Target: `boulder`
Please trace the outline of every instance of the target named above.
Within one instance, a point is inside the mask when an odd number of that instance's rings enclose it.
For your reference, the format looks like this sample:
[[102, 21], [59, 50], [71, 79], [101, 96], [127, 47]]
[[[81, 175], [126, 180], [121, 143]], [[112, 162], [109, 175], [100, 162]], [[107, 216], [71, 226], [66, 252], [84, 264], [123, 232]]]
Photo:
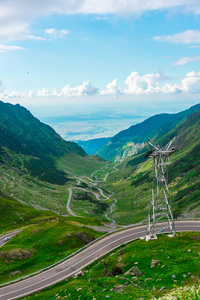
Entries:
[[151, 268], [153, 268], [157, 265], [160, 265], [160, 261], [158, 260], [152, 259], [151, 266]]
[[124, 275], [129, 275], [138, 277], [142, 275], [142, 273], [137, 266], [135, 266], [133, 267], [127, 271]]

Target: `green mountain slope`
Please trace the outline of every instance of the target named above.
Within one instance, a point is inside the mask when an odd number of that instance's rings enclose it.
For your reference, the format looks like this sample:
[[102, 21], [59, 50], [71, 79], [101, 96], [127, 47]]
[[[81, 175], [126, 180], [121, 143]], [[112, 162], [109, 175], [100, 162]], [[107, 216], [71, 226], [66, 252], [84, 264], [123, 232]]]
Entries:
[[120, 132], [112, 138], [111, 138], [110, 142], [97, 152], [97, 154], [105, 159], [113, 161], [119, 159], [123, 159], [134, 154], [138, 153], [144, 146], [144, 142], [150, 138], [158, 139], [177, 126], [183, 122], [192, 113], [196, 111], [200, 108], [200, 104], [198, 104], [180, 113], [174, 114], [160, 114], [149, 118], [141, 123], [132, 126], [126, 130]]
[[75, 143], [65, 141], [49, 126], [42, 123], [27, 110], [19, 105], [13, 105], [6, 103], [0, 102], [0, 162], [5, 164], [10, 162], [13, 168], [16, 162], [16, 168], [20, 168], [20, 163], [18, 163], [12, 159], [11, 151], [22, 156], [30, 158], [24, 160], [24, 167], [29, 170], [32, 175], [36, 176], [42, 180], [53, 183], [62, 184], [66, 181], [65, 174], [57, 169], [55, 166], [55, 161], [57, 157], [60, 157], [67, 153], [68, 154], [72, 153], [81, 156], [86, 156], [85, 151]]
[[96, 138], [94, 139], [93, 139], [85, 141], [77, 141], [77, 144], [83, 148], [86, 152], [87, 154], [92, 155], [94, 154], [103, 147], [109, 142], [111, 138]]
[[[164, 136], [156, 141], [159, 145], [164, 145], [176, 135], [176, 139], [173, 145], [179, 149], [171, 158], [172, 162], [169, 168], [169, 185], [173, 209], [175, 217], [200, 217], [200, 200], [199, 196], [200, 180], [200, 155], [200, 109], [192, 114], [182, 123], [174, 129], [169, 132]], [[144, 156], [146, 149], [144, 149], [143, 153], [138, 154], [126, 159], [122, 164], [119, 171], [112, 174], [108, 177], [108, 181], [102, 186], [108, 190], [113, 190], [118, 201], [111, 217], [115, 219], [118, 224], [129, 224], [143, 220], [147, 218], [149, 204], [151, 196], [151, 190], [153, 179], [153, 163], [152, 159], [145, 159]]]
[[89, 175], [102, 165], [103, 160], [96, 156], [88, 156], [82, 148], [75, 143], [65, 141], [49, 126], [44, 124], [32, 115], [28, 110], [21, 106], [0, 102], [0, 179], [0, 189], [6, 196], [11, 196], [20, 201], [39, 209], [43, 208], [66, 214], [66, 200], [68, 195], [66, 185], [69, 185], [70, 180], [68, 177], [79, 175]]

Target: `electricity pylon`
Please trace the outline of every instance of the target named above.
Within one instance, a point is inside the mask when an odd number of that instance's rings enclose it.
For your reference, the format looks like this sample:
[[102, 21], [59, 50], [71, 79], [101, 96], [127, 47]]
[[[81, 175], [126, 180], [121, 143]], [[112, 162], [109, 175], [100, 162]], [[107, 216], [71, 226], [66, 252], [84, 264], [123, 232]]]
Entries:
[[[168, 172], [167, 167], [170, 163], [170, 157], [173, 153], [177, 151], [178, 149], [174, 147], [171, 148], [172, 143], [174, 142], [175, 138], [173, 138], [168, 144], [163, 147], [154, 144], [152, 140], [150, 140], [145, 144], [148, 146], [149, 150], [145, 157], [152, 157], [154, 162], [154, 177], [152, 189], [152, 193], [149, 210], [148, 217], [148, 221], [146, 235], [146, 239], [147, 241], [151, 239], [156, 239], [156, 233], [163, 232], [167, 230], [170, 234], [175, 235], [175, 228], [173, 216], [171, 206], [170, 195], [168, 185]], [[157, 223], [161, 223], [161, 226], [156, 226]], [[162, 226], [162, 221], [165, 221]]]

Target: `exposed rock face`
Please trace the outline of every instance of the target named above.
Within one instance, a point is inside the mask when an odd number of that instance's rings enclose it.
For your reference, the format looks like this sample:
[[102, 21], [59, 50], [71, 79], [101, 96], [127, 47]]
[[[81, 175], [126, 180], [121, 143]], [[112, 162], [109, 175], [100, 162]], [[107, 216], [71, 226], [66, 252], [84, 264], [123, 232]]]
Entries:
[[124, 265], [125, 264], [120, 263], [116, 263], [112, 268], [113, 269], [109, 270], [109, 262], [104, 262], [104, 268], [103, 272], [104, 276], [110, 276], [108, 277], [114, 276], [118, 274], [122, 274], [123, 273], [123, 269], [122, 269]]
[[32, 257], [33, 255], [34, 250], [32, 249], [28, 250], [20, 249], [13, 249], [13, 250], [6, 252], [8, 251], [4, 251], [0, 252], [0, 258], [2, 258], [6, 261], [11, 261], [27, 259]]
[[124, 275], [128, 275], [135, 276], [137, 277], [142, 275], [142, 273], [137, 266], [135, 266], [133, 267], [127, 271]]
[[156, 260], [152, 259], [151, 266], [151, 268], [153, 268], [157, 265], [160, 265], [160, 261], [158, 260]]
[[87, 244], [88, 243], [95, 239], [94, 237], [90, 237], [85, 234], [87, 233], [82, 232], [78, 232], [76, 235], [78, 238]]

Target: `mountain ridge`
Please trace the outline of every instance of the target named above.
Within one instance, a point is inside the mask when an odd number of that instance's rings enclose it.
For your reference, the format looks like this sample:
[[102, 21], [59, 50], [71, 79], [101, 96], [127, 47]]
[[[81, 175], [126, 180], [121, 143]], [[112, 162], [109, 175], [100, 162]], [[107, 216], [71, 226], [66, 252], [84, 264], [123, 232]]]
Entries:
[[127, 129], [120, 132], [118, 134], [111, 138], [110, 142], [97, 152], [96, 154], [108, 160], [112, 161], [122, 159], [137, 153], [143, 148], [144, 142], [150, 138], [159, 138], [177, 126], [185, 120], [192, 113], [196, 111], [200, 108], [200, 104], [196, 104], [188, 109], [175, 114], [168, 114], [166, 113], [162, 114], [158, 114], [147, 119], [139, 124], [133, 125]]

